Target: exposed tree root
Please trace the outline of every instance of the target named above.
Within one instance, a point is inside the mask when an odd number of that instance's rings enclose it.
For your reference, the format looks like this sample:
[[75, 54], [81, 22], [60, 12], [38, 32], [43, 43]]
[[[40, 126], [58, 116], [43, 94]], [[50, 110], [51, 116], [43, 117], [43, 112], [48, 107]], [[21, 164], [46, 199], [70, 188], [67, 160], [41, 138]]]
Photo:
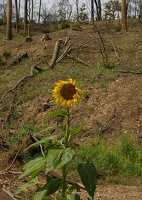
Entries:
[[26, 52], [27, 53], [23, 53], [23, 54], [19, 56], [15, 59], [8, 65], [4, 68], [6, 69], [11, 68], [11, 67], [20, 62], [23, 58], [27, 58], [28, 57], [28, 53]]

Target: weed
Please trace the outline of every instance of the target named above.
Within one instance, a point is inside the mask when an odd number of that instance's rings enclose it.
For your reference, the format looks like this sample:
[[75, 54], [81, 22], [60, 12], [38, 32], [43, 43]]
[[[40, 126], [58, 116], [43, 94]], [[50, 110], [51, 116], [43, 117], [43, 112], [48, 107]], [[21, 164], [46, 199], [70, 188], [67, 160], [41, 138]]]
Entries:
[[122, 27], [120, 26], [122, 25], [119, 25], [115, 26], [115, 31], [117, 32], [121, 32]]
[[116, 67], [114, 63], [112, 62], [106, 62], [108, 63], [103, 63], [102, 66], [103, 67], [107, 69], [114, 69]]
[[78, 157], [74, 158], [74, 164], [72, 165], [77, 165], [79, 159], [79, 162], [87, 160], [92, 161], [95, 165], [97, 169], [98, 173], [100, 173], [107, 176], [113, 175], [117, 175], [118, 176], [120, 174], [124, 176], [131, 173], [131, 175], [141, 177], [142, 175], [142, 165], [141, 167], [142, 159], [142, 152], [140, 147], [134, 146], [134, 142], [132, 139], [125, 137], [124, 139], [124, 136], [120, 143], [114, 144], [108, 144], [104, 139], [100, 138], [96, 138], [90, 142], [90, 140], [87, 141], [85, 145], [81, 144], [79, 148], [76, 149]]
[[8, 142], [10, 146], [14, 148], [17, 144], [19, 140], [25, 137], [26, 137], [27, 133], [28, 132], [24, 129], [20, 129], [22, 130], [15, 131], [11, 137], [9, 138]]
[[7, 52], [6, 50], [3, 54], [3, 56], [7, 58], [11, 56], [11, 52], [7, 50]]
[[1, 56], [0, 58], [0, 65], [1, 67], [4, 63], [4, 60]]

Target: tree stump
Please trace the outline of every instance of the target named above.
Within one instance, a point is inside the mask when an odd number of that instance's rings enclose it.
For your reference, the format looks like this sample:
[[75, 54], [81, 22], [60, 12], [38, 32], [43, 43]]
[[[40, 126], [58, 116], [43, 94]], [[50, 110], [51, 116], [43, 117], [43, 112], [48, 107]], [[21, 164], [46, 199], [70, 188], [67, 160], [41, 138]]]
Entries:
[[32, 36], [27, 36], [25, 39], [26, 42], [30, 42], [34, 40], [30, 37]]
[[51, 39], [47, 33], [45, 35], [44, 33], [41, 39], [41, 41], [44, 41], [51, 40]]

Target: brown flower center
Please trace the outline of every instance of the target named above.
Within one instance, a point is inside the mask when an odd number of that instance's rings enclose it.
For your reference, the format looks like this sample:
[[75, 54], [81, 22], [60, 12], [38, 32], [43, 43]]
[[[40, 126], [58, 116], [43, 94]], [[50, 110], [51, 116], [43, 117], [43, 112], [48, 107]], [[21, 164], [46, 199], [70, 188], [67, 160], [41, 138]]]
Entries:
[[74, 95], [75, 95], [77, 90], [76, 91], [75, 86], [69, 83], [70, 84], [64, 84], [63, 87], [62, 86], [60, 93], [61, 91], [61, 95], [64, 99], [68, 100], [72, 100]]

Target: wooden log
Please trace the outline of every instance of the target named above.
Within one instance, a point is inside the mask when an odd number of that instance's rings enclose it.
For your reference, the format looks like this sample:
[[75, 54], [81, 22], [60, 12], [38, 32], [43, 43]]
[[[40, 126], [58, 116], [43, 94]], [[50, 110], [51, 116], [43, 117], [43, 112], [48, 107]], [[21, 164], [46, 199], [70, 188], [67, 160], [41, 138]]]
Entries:
[[49, 66], [51, 69], [54, 65], [56, 61], [58, 55], [59, 49], [60, 40], [58, 40], [55, 45], [53, 55], [51, 60], [49, 64]]

